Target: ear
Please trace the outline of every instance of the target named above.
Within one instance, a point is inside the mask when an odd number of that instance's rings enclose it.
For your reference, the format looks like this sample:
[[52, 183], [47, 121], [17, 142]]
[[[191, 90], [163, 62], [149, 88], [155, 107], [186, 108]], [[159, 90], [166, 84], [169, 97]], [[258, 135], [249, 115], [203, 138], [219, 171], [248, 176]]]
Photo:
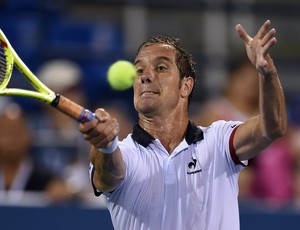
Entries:
[[194, 86], [194, 79], [191, 77], [184, 77], [181, 81], [181, 96], [184, 97], [189, 97], [189, 96], [191, 93]]

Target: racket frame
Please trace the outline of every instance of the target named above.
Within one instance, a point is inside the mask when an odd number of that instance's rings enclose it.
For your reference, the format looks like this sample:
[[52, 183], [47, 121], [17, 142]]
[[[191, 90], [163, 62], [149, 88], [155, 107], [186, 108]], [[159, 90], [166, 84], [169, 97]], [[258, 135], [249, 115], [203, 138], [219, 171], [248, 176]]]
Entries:
[[[31, 71], [21, 59], [16, 52], [1, 29], [0, 30], [0, 39], [1, 47], [4, 52], [4, 56], [0, 53], [0, 62], [6, 66], [5, 75], [1, 85], [0, 83], [0, 95], [17, 96], [27, 97], [37, 99], [51, 105], [60, 111], [64, 113], [74, 119], [82, 123], [92, 120], [96, 118], [95, 114], [67, 98], [61, 95], [57, 94], [40, 81]], [[14, 65], [22, 75], [26, 77], [29, 82], [37, 91], [33, 91], [24, 89], [14, 88], [6, 88], [12, 75]]]

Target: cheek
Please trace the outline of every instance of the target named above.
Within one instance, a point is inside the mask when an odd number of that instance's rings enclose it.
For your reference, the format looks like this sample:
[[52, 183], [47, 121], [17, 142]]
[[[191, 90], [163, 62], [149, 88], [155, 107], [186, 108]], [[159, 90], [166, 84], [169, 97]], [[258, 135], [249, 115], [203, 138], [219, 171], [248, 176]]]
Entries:
[[138, 84], [134, 83], [133, 86], [133, 100], [135, 106], [138, 96], [139, 87]]
[[177, 95], [179, 94], [182, 89], [181, 88], [180, 84], [177, 80], [173, 79], [173, 80], [167, 82], [161, 85], [162, 89], [166, 90], [168, 94]]
[[133, 89], [134, 95], [136, 95], [134, 94], [140, 91], [141, 83], [140, 77], [136, 76], [138, 77], [135, 77], [133, 83], [133, 87], [132, 85]]
[[134, 107], [137, 111], [137, 99], [135, 95], [134, 94], [133, 103]]
[[143, 101], [139, 96], [140, 89], [140, 85], [139, 84], [135, 84], [134, 82], [133, 89], [133, 103], [135, 110], [140, 111], [141, 107], [142, 107]]

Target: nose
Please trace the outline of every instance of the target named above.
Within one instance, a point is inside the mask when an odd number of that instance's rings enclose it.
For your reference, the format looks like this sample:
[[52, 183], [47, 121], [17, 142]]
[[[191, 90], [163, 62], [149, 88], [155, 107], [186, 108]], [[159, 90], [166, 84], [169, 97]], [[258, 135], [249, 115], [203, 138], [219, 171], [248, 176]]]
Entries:
[[141, 83], [143, 84], [147, 83], [151, 83], [152, 81], [150, 76], [148, 75], [143, 75], [141, 78]]
[[151, 71], [149, 70], [144, 70], [143, 75], [142, 73], [140, 80], [141, 78], [141, 82], [142, 84], [151, 83], [153, 80], [153, 76], [152, 78]]

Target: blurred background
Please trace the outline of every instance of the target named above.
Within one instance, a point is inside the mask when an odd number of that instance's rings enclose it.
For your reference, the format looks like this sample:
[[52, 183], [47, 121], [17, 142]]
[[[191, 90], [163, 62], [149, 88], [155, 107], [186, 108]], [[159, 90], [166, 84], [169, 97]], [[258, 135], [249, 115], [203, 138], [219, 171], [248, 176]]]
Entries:
[[[132, 126], [137, 120], [133, 107], [132, 90], [114, 91], [107, 85], [106, 74], [109, 65], [120, 59], [133, 61], [139, 44], [154, 35], [160, 34], [179, 37], [184, 47], [191, 52], [197, 64], [198, 80], [194, 99], [191, 105], [191, 118], [199, 124], [207, 125], [217, 119], [229, 120], [233, 119], [244, 120], [256, 114], [258, 109], [256, 73], [251, 67], [243, 64], [246, 57], [243, 43], [235, 32], [235, 25], [241, 23], [250, 35], [254, 34], [266, 19], [270, 19], [277, 32], [278, 44], [272, 49], [271, 53], [277, 66], [286, 96], [290, 128], [286, 137], [276, 143], [253, 161], [240, 177], [240, 200], [241, 230], [254, 229], [299, 229], [300, 223], [300, 86], [298, 78], [300, 71], [300, 2], [295, 0], [276, 1], [266, 0], [134, 0], [25, 0], [0, 0], [0, 26], [21, 58], [34, 73], [49, 87], [92, 110], [100, 106], [105, 108], [118, 118], [122, 128], [121, 138], [131, 132]], [[78, 132], [78, 124], [43, 103], [24, 98], [2, 98], [0, 100], [0, 204], [0, 230], [29, 229], [112, 229], [110, 219], [102, 199], [93, 196], [88, 177], [88, 155], [89, 147]], [[19, 73], [15, 72], [10, 87], [30, 87]]]

